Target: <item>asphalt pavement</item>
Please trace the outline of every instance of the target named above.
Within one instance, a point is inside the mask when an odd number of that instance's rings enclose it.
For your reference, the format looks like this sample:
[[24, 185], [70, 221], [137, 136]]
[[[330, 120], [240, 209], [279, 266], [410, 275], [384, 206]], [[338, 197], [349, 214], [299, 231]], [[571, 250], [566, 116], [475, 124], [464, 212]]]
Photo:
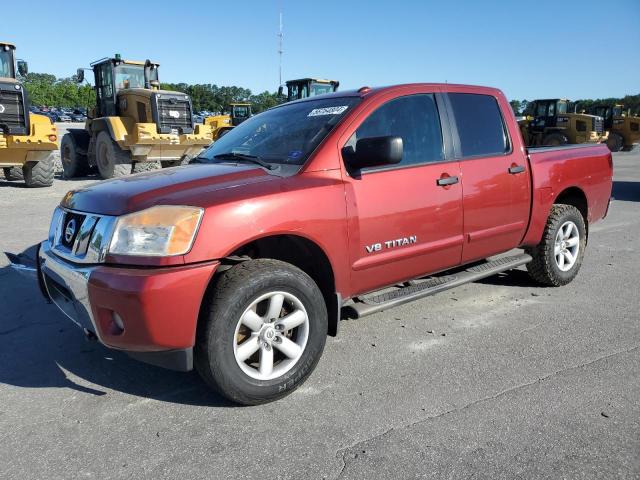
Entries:
[[[143, 478], [288, 478], [292, 479], [483, 478], [640, 478], [640, 152], [615, 154], [614, 200], [607, 220], [592, 226], [582, 271], [574, 282], [562, 288], [541, 288], [530, 281], [523, 268], [359, 320], [341, 321], [339, 337], [329, 339], [318, 368], [301, 388], [281, 401], [257, 407], [236, 407], [210, 392], [196, 374], [176, 373], [145, 365], [90, 341], [52, 305], [45, 304], [34, 282], [10, 268], [3, 254], [0, 259], [0, 479]], [[51, 212], [66, 191], [96, 180], [56, 180], [52, 188], [28, 189], [2, 179], [0, 183], [0, 252], [19, 254], [46, 237]]]

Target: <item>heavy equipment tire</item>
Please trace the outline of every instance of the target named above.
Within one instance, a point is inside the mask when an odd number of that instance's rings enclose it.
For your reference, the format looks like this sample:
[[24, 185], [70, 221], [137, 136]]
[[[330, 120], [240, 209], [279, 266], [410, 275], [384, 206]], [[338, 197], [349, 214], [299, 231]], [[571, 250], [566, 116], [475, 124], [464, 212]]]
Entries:
[[125, 176], [132, 173], [132, 159], [129, 151], [122, 150], [117, 143], [113, 141], [109, 133], [105, 131], [98, 132], [96, 143], [96, 162], [100, 176], [104, 179], [115, 178]]
[[134, 162], [133, 165], [132, 173], [139, 173], [157, 170], [162, 168], [160, 162], [156, 161], [151, 161], [149, 162]]
[[69, 134], [65, 134], [62, 139], [60, 150], [61, 161], [63, 170], [63, 178], [70, 179], [82, 176], [86, 176], [89, 172], [89, 166], [87, 156], [78, 152], [77, 144], [73, 136]]
[[624, 138], [620, 135], [616, 133], [610, 133], [606, 142], [608, 147], [611, 152], [619, 152], [623, 150], [624, 146]]
[[54, 170], [53, 151], [46, 159], [35, 162], [27, 162], [23, 167], [24, 180], [27, 187], [32, 188], [47, 187], [52, 185], [54, 180]]
[[23, 180], [23, 174], [22, 167], [6, 167], [2, 169], [6, 180], [11, 181], [16, 181]]
[[536, 281], [547, 286], [562, 286], [572, 281], [576, 276], [581, 266], [586, 246], [586, 233], [585, 220], [579, 210], [572, 205], [556, 204], [551, 209], [541, 242], [535, 247], [526, 251], [534, 258], [527, 266], [528, 273]]
[[568, 138], [563, 134], [558, 132], [554, 132], [545, 136], [543, 140], [543, 146], [557, 146], [564, 145], [569, 143]]
[[195, 367], [207, 384], [231, 401], [246, 405], [255, 405], [275, 400], [289, 394], [303, 383], [315, 368], [324, 348], [327, 332], [327, 311], [323, 296], [315, 282], [304, 272], [291, 264], [271, 259], [256, 259], [238, 264], [221, 274], [207, 293], [199, 321], [195, 352]]

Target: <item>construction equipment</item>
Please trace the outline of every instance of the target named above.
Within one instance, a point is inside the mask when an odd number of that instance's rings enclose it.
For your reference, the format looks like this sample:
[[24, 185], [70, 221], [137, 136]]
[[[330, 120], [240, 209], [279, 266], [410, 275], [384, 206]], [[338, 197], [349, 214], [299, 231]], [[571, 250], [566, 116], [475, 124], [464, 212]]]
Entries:
[[58, 147], [58, 136], [56, 128], [47, 116], [30, 114], [27, 93], [17, 78], [16, 71], [23, 76], [28, 72], [27, 62], [15, 59], [15, 45], [5, 42], [0, 42], [0, 165], [7, 180], [23, 180], [28, 187], [43, 187], [52, 185], [54, 177], [54, 161], [53, 156]]
[[[287, 102], [318, 95], [332, 93], [338, 90], [339, 82], [334, 80], [307, 78], [292, 80], [287, 81], [285, 84], [287, 88]], [[279, 86], [278, 94], [281, 98], [283, 94], [283, 87]]]
[[600, 116], [604, 118], [604, 127], [608, 132], [607, 145], [612, 152], [617, 152], [624, 149], [629, 150], [633, 148], [635, 144], [640, 143], [640, 116], [633, 116], [630, 111], [624, 112], [624, 105], [618, 104], [610, 105], [602, 104], [592, 107], [591, 113]]
[[554, 146], [566, 144], [599, 143], [606, 141], [606, 135], [604, 129], [604, 121], [602, 117], [583, 113], [570, 113], [570, 101], [565, 99], [543, 99], [530, 102], [527, 106], [524, 119], [519, 122], [520, 128], [527, 146]]
[[[207, 125], [193, 124], [191, 97], [182, 92], [159, 90], [158, 71], [159, 64], [148, 60], [144, 62], [124, 60], [117, 53], [114, 58], [104, 58], [91, 64], [95, 79], [96, 106], [89, 111], [84, 129], [70, 129], [62, 139], [61, 154], [65, 179], [85, 175], [91, 167], [96, 166], [101, 177], [106, 179], [183, 163], [198, 153], [212, 142], [211, 130]], [[77, 82], [84, 81], [84, 68], [77, 71]]]
[[233, 103], [230, 103], [227, 109], [227, 113], [206, 117], [203, 123], [211, 128], [212, 136], [214, 141], [218, 139], [230, 130], [252, 116], [251, 103], [241, 102], [237, 102]]

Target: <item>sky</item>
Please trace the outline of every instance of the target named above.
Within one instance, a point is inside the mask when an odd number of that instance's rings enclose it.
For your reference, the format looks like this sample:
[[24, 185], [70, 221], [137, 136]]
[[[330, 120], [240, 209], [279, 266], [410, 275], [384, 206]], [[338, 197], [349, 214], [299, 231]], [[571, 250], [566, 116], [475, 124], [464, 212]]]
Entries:
[[120, 53], [123, 58], [142, 60], [149, 58], [160, 63], [160, 80], [164, 82], [206, 83], [247, 87], [255, 93], [277, 90], [279, 75], [278, 40], [279, 12], [283, 12], [283, 80], [310, 76], [340, 80], [340, 89], [418, 82], [441, 82], [485, 85], [501, 88], [510, 99], [557, 97], [573, 99], [614, 97], [640, 93], [640, 0], [559, 0], [511, 1], [349, 0], [237, 0], [226, 2], [193, 0], [148, 2], [111, 0], [104, 2], [68, 0], [57, 2], [30, 0], [28, 12], [18, 7], [15, 18], [0, 27], [0, 40], [16, 43], [18, 57], [28, 61], [30, 72], [51, 73], [59, 77], [70, 77], [78, 68], [100, 58]]

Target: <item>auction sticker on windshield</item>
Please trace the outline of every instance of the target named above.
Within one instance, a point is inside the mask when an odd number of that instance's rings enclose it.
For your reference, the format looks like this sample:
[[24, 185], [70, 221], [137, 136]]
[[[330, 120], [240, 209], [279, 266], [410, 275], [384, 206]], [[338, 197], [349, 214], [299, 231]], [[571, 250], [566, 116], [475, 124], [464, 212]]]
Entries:
[[347, 110], [348, 106], [336, 106], [332, 107], [318, 108], [312, 110], [308, 115], [308, 117], [328, 115], [338, 115], [342, 113]]

